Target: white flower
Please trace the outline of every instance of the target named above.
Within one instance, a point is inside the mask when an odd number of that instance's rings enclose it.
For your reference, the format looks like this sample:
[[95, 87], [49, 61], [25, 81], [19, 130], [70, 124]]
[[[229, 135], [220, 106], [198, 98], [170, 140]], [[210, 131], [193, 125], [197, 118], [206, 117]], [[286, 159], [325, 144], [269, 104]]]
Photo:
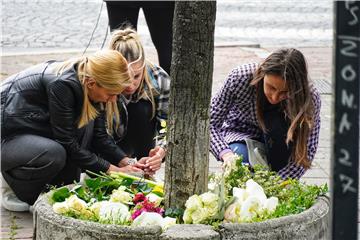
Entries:
[[274, 212], [278, 204], [278, 198], [276, 197], [271, 197], [267, 199], [265, 203], [264, 208], [268, 210], [270, 214], [271, 213]]
[[216, 205], [216, 206], [218, 205], [218, 201], [219, 199], [218, 195], [215, 194], [210, 192], [206, 192], [200, 195], [201, 202], [202, 201], [204, 205], [205, 206], [212, 206]]
[[259, 213], [261, 212], [262, 207], [262, 203], [260, 199], [256, 196], [250, 196], [244, 201], [241, 207], [240, 214], [240, 220], [245, 222], [249, 221], [253, 218]]
[[121, 224], [119, 225], [124, 224], [130, 220], [131, 216], [126, 205], [122, 204], [123, 203], [113, 202], [103, 201], [100, 208], [99, 213], [99, 221], [102, 223]]
[[267, 199], [263, 189], [260, 185], [253, 180], [251, 179], [249, 179], [246, 183], [246, 191], [249, 197], [250, 196], [257, 196], [262, 203], [264, 203], [266, 199]]
[[214, 191], [216, 187], [217, 184], [214, 182], [209, 182], [208, 185], [208, 190], [210, 191]]
[[66, 199], [66, 203], [68, 207], [70, 210], [74, 210], [81, 213], [83, 211], [86, 209], [87, 209], [87, 205], [85, 201], [77, 197], [76, 195], [73, 195]]
[[176, 225], [176, 218], [166, 217], [162, 220], [162, 224], [161, 226], [163, 230], [166, 230], [167, 229], [171, 226]]
[[257, 183], [251, 179], [246, 182], [246, 189], [244, 189], [233, 187], [233, 196], [237, 198], [233, 204], [232, 204], [226, 209], [224, 219], [229, 222], [250, 222], [255, 217], [261, 214], [266, 210], [270, 212], [274, 212], [278, 203], [278, 199], [275, 197], [267, 198], [262, 187]]
[[219, 199], [218, 195], [215, 194], [210, 192], [207, 192], [202, 194], [201, 193], [200, 197], [203, 203], [204, 208], [207, 212], [208, 218], [210, 218], [214, 216], [218, 213], [218, 204]]
[[151, 226], [156, 225], [161, 226], [162, 229], [165, 230], [169, 227], [176, 224], [176, 220], [177, 219], [168, 217], [164, 218], [159, 214], [154, 212], [142, 212], [141, 215], [140, 215], [133, 221], [132, 226]]
[[149, 201], [155, 203], [155, 206], [158, 207], [161, 203], [163, 199], [164, 198], [162, 198], [157, 195], [153, 193], [149, 193], [149, 194], [145, 196], [147, 197]]
[[195, 224], [199, 224], [204, 222], [209, 216], [209, 215], [208, 211], [204, 208], [199, 208], [195, 210], [191, 213], [192, 222]]
[[236, 197], [236, 201], [239, 201], [241, 203], [245, 201], [248, 196], [248, 194], [245, 189], [234, 187], [233, 190], [233, 196]]
[[202, 208], [203, 206], [203, 204], [201, 199], [198, 195], [194, 195], [192, 196], [186, 201], [185, 205], [186, 209], [187, 209], [191, 211], [195, 210], [199, 208]]
[[184, 211], [183, 219], [185, 223], [204, 223], [209, 219], [213, 218], [219, 211], [219, 197], [218, 195], [211, 192], [207, 192], [200, 195], [201, 196], [195, 195], [191, 196], [186, 202], [185, 207], [186, 205], [185, 213]]
[[229, 207], [225, 210], [224, 219], [227, 222], [239, 222], [239, 219], [241, 207], [241, 202], [239, 201], [235, 201], [235, 202], [228, 206]]
[[185, 224], [190, 224], [192, 223], [192, 219], [191, 216], [192, 210], [187, 209], [184, 211], [183, 220]]
[[132, 198], [131, 194], [125, 191], [126, 187], [125, 186], [121, 186], [117, 189], [113, 190], [113, 191], [110, 197], [110, 202], [118, 202], [128, 204], [132, 203]]
[[69, 211], [69, 207], [67, 205], [66, 201], [62, 202], [58, 202], [54, 203], [53, 207], [53, 211], [58, 214], [64, 214], [68, 212]]
[[99, 215], [100, 209], [104, 201], [99, 201], [101, 202], [96, 202], [91, 205], [89, 209], [89, 210], [93, 212], [96, 217], [99, 218]]
[[153, 212], [143, 212], [133, 221], [132, 226], [145, 226], [156, 225], [160, 226], [162, 225], [162, 221], [163, 219], [161, 215], [157, 213]]

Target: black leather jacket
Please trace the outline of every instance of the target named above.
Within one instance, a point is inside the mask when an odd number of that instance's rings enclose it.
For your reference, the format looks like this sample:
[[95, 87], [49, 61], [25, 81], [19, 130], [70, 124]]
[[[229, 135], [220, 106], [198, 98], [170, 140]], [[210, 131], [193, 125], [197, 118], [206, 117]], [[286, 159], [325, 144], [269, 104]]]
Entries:
[[[76, 65], [69, 69], [59, 76], [56, 76], [53, 69], [54, 61], [50, 61], [27, 69], [4, 80], [1, 84], [1, 120], [2, 142], [13, 135], [26, 133], [38, 135], [50, 138], [58, 142], [66, 149], [69, 159], [77, 164], [80, 168], [96, 172], [105, 171], [109, 168], [110, 163], [117, 164], [126, 154], [117, 146], [112, 138], [107, 134], [105, 124], [105, 113], [101, 111], [99, 117], [81, 129], [76, 126], [82, 109], [83, 101], [83, 90], [77, 76]], [[97, 156], [86, 148], [92, 137], [95, 149], [102, 149], [100, 153], [106, 160]]]

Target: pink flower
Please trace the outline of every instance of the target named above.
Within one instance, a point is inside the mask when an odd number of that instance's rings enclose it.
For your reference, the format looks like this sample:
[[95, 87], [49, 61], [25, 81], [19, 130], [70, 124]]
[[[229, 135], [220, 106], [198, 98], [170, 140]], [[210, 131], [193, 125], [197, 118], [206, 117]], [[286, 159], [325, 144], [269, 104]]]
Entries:
[[141, 216], [141, 213], [145, 210], [141, 209], [139, 209], [135, 210], [135, 211], [131, 216], [132, 220], [133, 220], [139, 216], [140, 214]]
[[[138, 202], [134, 208], [134, 211], [131, 217], [132, 217], [133, 220], [137, 218], [143, 212], [155, 212], [163, 216], [164, 212], [164, 209], [160, 207], [155, 207], [155, 203], [151, 202], [150, 202], [145, 198], [142, 202]], [[135, 197], [134, 200], [136, 197], [135, 195]], [[134, 201], [135, 203], [135, 200]]]

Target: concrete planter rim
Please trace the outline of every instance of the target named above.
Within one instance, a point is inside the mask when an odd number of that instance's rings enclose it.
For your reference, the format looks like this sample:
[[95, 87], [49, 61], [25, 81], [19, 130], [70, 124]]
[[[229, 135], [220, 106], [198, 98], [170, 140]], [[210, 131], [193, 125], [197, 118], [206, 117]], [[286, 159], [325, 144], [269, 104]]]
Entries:
[[102, 224], [102, 223], [85, 220], [78, 219], [61, 215], [54, 212], [48, 200], [49, 194], [43, 194], [39, 198], [34, 205], [34, 221], [36, 226], [36, 217], [40, 217], [49, 221], [55, 224], [60, 225], [65, 228], [74, 228], [75, 225], [78, 230], [97, 232], [102, 233], [104, 229], [111, 230], [112, 233], [116, 234], [116, 233], [120, 234], [124, 232], [131, 233], [136, 233], [140, 231], [144, 233], [153, 234], [161, 234], [162, 231], [160, 226], [147, 226], [145, 227], [120, 225], [112, 224]]
[[[270, 225], [273, 228], [277, 228], [292, 224], [309, 222], [310, 219], [312, 223], [313, 222], [319, 220], [329, 214], [330, 208], [330, 200], [329, 196], [325, 195], [321, 195], [310, 208], [300, 213], [284, 216], [277, 218], [269, 219], [265, 221], [249, 223], [223, 223], [220, 225], [220, 229], [223, 228], [230, 229], [234, 228], [239, 229], [243, 228], [245, 229], [254, 228], [258, 230], [265, 229], [269, 228]], [[315, 218], [308, 218], [315, 215]]]
[[[55, 224], [59, 224], [66, 228], [72, 228], [75, 226], [80, 230], [89, 230], [89, 226], [93, 232], [96, 228], [103, 231], [105, 227], [109, 230], [117, 232], [134, 232], [143, 231], [156, 233], [157, 232], [161, 232], [161, 226], [154, 226], [138, 227], [109, 224], [105, 224], [84, 220], [77, 219], [60, 215], [53, 212], [52, 208], [48, 200], [48, 194], [42, 194], [34, 205], [35, 207], [34, 216], [40, 216], [51, 221]], [[315, 204], [308, 209], [298, 214], [285, 216], [260, 222], [248, 223], [223, 223], [220, 225], [220, 229], [224, 227], [228, 229], [237, 228], [250, 228], [248, 227], [259, 229], [269, 228], [270, 225], [275, 228], [290, 224], [299, 223], [303, 223], [308, 220], [308, 216], [316, 215], [315, 220], [312, 218], [313, 221], [321, 218], [328, 214], [330, 207], [330, 201], [328, 196], [321, 196], [316, 200]], [[183, 225], [194, 225], [192, 224], [180, 224]], [[199, 225], [210, 226], [203, 224], [196, 224]]]

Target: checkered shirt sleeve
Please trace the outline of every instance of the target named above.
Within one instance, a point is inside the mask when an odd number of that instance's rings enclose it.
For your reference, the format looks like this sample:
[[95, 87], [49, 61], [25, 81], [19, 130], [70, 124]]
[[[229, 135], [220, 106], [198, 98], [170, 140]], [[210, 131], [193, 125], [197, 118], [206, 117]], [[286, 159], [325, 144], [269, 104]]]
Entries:
[[[155, 96], [156, 108], [156, 116], [155, 116], [158, 121], [158, 126], [160, 126], [161, 121], [166, 121], [168, 118], [169, 98], [170, 90], [170, 86], [171, 80], [168, 74], [160, 67], [156, 65], [152, 65], [152, 72], [153, 82], [156, 89], [159, 94]], [[166, 148], [167, 143], [166, 141], [165, 134], [161, 134], [159, 133], [157, 137], [157, 145], [161, 147]]]
[[[312, 98], [314, 106], [314, 125], [312, 129], [308, 138], [307, 147], [308, 151], [307, 152], [309, 161], [313, 160], [318, 147], [320, 128], [320, 114], [321, 102], [320, 95], [314, 86], [313, 88], [312, 86]], [[281, 169], [278, 173], [283, 179], [290, 178], [298, 179], [302, 176], [303, 176], [306, 171], [306, 169], [300, 166], [298, 166], [292, 161], [287, 164], [288, 165]]]
[[232, 113], [228, 114], [234, 106], [247, 104], [251, 98], [252, 93], [250, 85], [250, 80], [252, 79], [252, 75], [256, 68], [257, 64], [254, 63], [250, 64], [245, 64], [233, 69], [227, 77], [224, 84], [220, 90], [211, 101], [210, 120], [210, 150], [215, 157], [219, 158], [219, 154], [224, 150], [230, 149], [229, 145], [225, 138], [225, 134], [223, 130], [223, 127], [228, 117], [231, 117], [239, 120], [238, 124], [243, 125], [242, 120], [246, 121], [246, 116], [242, 116], [241, 114], [232, 116]]

